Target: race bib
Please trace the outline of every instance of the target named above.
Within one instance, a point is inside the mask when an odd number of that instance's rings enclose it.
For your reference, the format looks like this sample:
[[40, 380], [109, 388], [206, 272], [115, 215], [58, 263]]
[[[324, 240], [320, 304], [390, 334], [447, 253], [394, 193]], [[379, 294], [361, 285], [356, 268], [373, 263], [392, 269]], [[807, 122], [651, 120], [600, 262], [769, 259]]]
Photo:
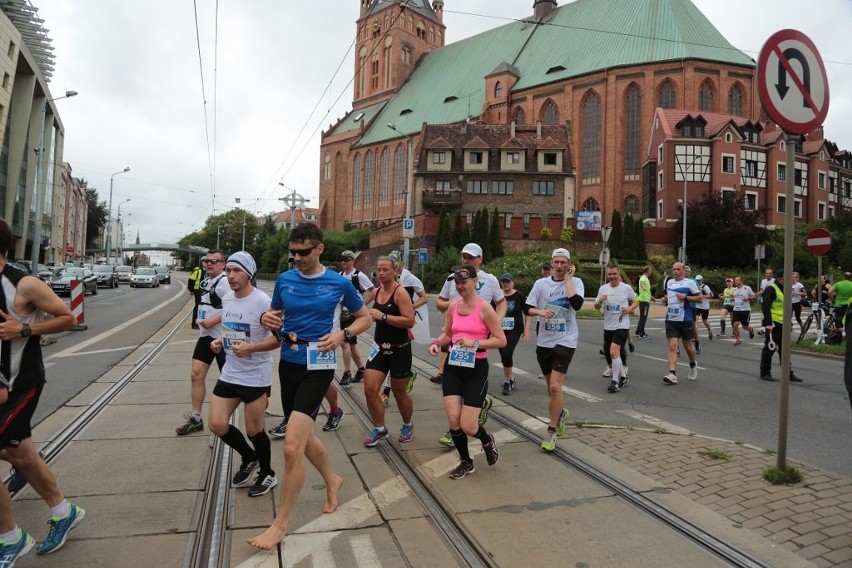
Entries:
[[241, 330], [235, 330], [228, 328], [224, 328], [222, 332], [222, 340], [223, 348], [227, 355], [233, 355], [233, 348], [234, 342], [240, 341], [243, 342], [247, 340], [247, 334]]
[[668, 309], [668, 317], [672, 319], [675, 319], [680, 317], [681, 311], [681, 307], [679, 306], [669, 306]]
[[622, 306], [619, 302], [618, 304], [612, 303], [606, 303], [605, 306], [606, 311], [610, 313], [620, 313], [622, 310]]
[[318, 348], [318, 342], [309, 342], [307, 346], [307, 370], [332, 370], [336, 369], [336, 351], [321, 352]]
[[515, 319], [514, 317], [504, 317], [501, 321], [501, 328], [506, 331], [510, 331], [514, 329]]
[[379, 353], [379, 346], [376, 344], [374, 344], [371, 349], [368, 356], [368, 362], [373, 360], [375, 356]]
[[475, 365], [476, 350], [473, 348], [454, 346], [450, 352], [449, 357], [449, 364], [460, 367], [473, 368]]
[[723, 300], [723, 305], [726, 306], [730, 306], [734, 305], [733, 299], [729, 299], [727, 298]]
[[203, 320], [206, 319], [206, 309], [202, 307], [199, 307], [197, 315], [197, 319]]
[[565, 318], [551, 318], [549, 319], [545, 319], [544, 331], [549, 334], [561, 334], [566, 332], [567, 328], [567, 322]]

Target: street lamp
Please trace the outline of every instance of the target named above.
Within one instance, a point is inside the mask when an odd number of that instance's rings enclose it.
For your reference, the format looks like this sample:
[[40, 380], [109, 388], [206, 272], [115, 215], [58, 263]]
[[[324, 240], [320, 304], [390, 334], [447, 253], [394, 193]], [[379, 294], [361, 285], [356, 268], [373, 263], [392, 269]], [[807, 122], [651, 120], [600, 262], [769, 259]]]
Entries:
[[[683, 194], [682, 213], [683, 217], [682, 230], [682, 245], [679, 259], [683, 264], [687, 263], [687, 184], [686, 169], [688, 165], [676, 160], [677, 165], [683, 179]], [[696, 160], [705, 157], [701, 155], [697, 155], [688, 163], [689, 168], [694, 171]]]
[[[122, 204], [129, 202], [132, 199], [128, 198], [117, 205], [117, 219], [116, 224], [118, 232], [119, 237], [118, 250], [118, 255], [121, 260], [123, 265], [123, 257], [122, 253], [124, 237], [124, 228], [121, 214], [120, 209]], [[128, 217], [132, 215], [132, 213], [130, 213], [125, 216]]]
[[220, 234], [222, 226], [221, 224], [217, 224], [217, 234], [216, 249], [218, 250], [220, 247]]
[[[245, 246], [246, 224], [246, 212], [244, 209], [244, 213], [242, 227], [242, 246], [241, 250], [245, 251]], [[255, 198], [255, 217], [257, 217], [257, 205], [261, 198]], [[240, 204], [242, 199], [238, 196], [235, 200], [235, 204]]]
[[[387, 123], [388, 128], [407, 138], [407, 183], [405, 207], [405, 215], [404, 219], [409, 219], [411, 212], [411, 198], [413, 179], [413, 141], [411, 137], [397, 129], [394, 123]], [[409, 237], [404, 237], [403, 254], [403, 261], [405, 269], [409, 267], [410, 246]]]
[[44, 100], [41, 106], [41, 115], [42, 115], [39, 146], [36, 150], [37, 156], [36, 185], [34, 196], [36, 200], [36, 210], [35, 214], [31, 252], [31, 264], [30, 268], [33, 275], [38, 275], [39, 254], [42, 238], [42, 230], [44, 210], [44, 199], [46, 191], [45, 182], [42, 173], [42, 167], [44, 148], [44, 134], [46, 123], [47, 106], [49, 102], [72, 97], [78, 95], [77, 91], [69, 90], [62, 96]]
[[106, 263], [110, 265], [111, 251], [112, 217], [111, 215], [112, 209], [113, 188], [114, 176], [131, 171], [129, 166], [128, 166], [122, 170], [111, 175], [110, 182], [109, 207], [108, 216], [108, 223], [106, 247]]

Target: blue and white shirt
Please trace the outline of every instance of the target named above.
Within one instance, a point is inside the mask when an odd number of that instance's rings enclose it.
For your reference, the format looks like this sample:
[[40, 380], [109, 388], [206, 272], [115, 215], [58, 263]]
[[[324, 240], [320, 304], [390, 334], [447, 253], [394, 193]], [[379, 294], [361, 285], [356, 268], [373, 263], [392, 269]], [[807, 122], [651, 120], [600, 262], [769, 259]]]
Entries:
[[693, 310], [690, 305], [690, 301], [685, 298], [682, 300], [677, 298], [677, 294], [684, 294], [687, 296], [700, 294], [700, 290], [694, 281], [688, 278], [677, 280], [671, 277], [666, 284], [667, 308], [666, 322], [694, 322]]

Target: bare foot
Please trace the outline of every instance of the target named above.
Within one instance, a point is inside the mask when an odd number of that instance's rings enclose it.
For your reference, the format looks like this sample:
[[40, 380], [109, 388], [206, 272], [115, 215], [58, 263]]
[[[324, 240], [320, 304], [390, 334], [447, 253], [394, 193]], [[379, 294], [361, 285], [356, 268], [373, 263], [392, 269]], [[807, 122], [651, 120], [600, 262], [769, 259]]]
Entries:
[[331, 483], [327, 484], [327, 500], [323, 509], [323, 513], [329, 514], [334, 512], [338, 506], [338, 493], [344, 482], [344, 480], [341, 476], [334, 474], [334, 477]]
[[270, 550], [284, 539], [286, 532], [286, 527], [280, 528], [273, 524], [262, 535], [247, 539], [248, 544], [259, 549], [266, 550]]

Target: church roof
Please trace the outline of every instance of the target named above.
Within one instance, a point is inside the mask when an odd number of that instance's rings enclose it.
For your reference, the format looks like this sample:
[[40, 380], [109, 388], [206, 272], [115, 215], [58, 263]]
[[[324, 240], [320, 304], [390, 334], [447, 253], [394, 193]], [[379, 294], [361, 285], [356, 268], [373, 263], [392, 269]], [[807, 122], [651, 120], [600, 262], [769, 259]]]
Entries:
[[365, 107], [350, 111], [327, 131], [324, 136], [329, 136], [359, 130], [362, 120], [367, 127], [386, 103], [384, 101]]
[[448, 124], [479, 115], [484, 105], [483, 79], [504, 62], [508, 62], [520, 72], [520, 78], [511, 90], [515, 92], [612, 68], [688, 59], [754, 67], [755, 63], [750, 57], [733, 47], [689, 0], [578, 0], [557, 8], [551, 21], [543, 25], [535, 25], [523, 20], [513, 22], [432, 51], [425, 55], [407, 81], [382, 110], [378, 119], [358, 144], [368, 145], [399, 137], [383, 125], [393, 121], [399, 130], [408, 134], [419, 132], [423, 123]]
[[[407, 0], [405, 6], [405, 10], [411, 10], [436, 23], [441, 23], [434, 11], [429, 0]], [[390, 5], [399, 5], [402, 0], [374, 0], [367, 12], [365, 17], [375, 13]]]

